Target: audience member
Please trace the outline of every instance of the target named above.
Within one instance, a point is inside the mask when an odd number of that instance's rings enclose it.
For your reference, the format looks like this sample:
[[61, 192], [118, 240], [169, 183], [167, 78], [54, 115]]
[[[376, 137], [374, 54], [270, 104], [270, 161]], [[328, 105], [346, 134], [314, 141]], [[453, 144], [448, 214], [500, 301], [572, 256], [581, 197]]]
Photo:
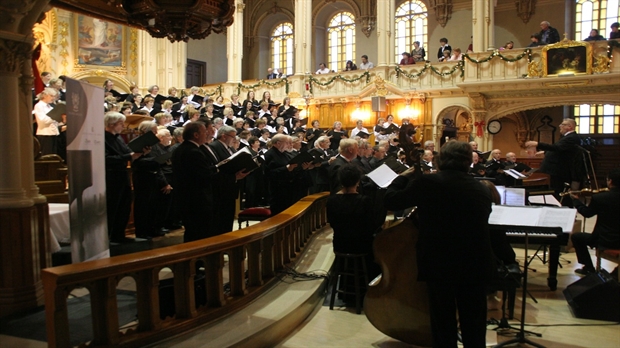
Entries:
[[402, 54], [402, 58], [399, 64], [402, 65], [408, 65], [415, 64], [415, 62], [410, 53], [408, 52], [403, 52]]
[[344, 71], [350, 71], [357, 70], [357, 66], [350, 60], [349, 59], [346, 63], [346, 65]]
[[596, 41], [607, 40], [601, 34], [600, 36], [598, 29], [592, 29], [588, 37], [583, 40], [586, 41]]
[[527, 46], [530, 47], [537, 47], [543, 45], [544, 45], [541, 41], [541, 37], [540, 33], [533, 33], [530, 37], [531, 43]]
[[441, 38], [440, 41], [440, 47], [438, 50], [437, 57], [439, 61], [443, 61], [441, 60], [444, 59], [445, 56], [444, 51], [449, 50], [447, 51], [451, 51], [452, 49], [450, 45], [448, 45], [448, 39], [446, 38]]
[[452, 55], [448, 60], [449, 61], [461, 61], [463, 58], [462, 53], [460, 48], [455, 48]]
[[374, 66], [374, 64], [373, 63], [368, 61], [368, 56], [363, 54], [361, 58], [362, 62], [359, 67], [359, 69], [368, 70], [368, 69], [372, 69]]
[[540, 35], [541, 38], [540, 43], [544, 45], [556, 43], [560, 41], [560, 37], [558, 32], [556, 28], [551, 27], [549, 22], [548, 21], [544, 21], [540, 23], [541, 30]]
[[319, 69], [314, 73], [317, 74], [326, 74], [330, 73], [330, 70], [326, 67], [325, 63], [320, 63], [319, 65]]
[[414, 41], [413, 46], [414, 44], [414, 47], [411, 53], [411, 55], [415, 62], [424, 62], [425, 60], [425, 52], [424, 48], [420, 46], [420, 42], [418, 41]]
[[620, 24], [619, 22], [616, 22], [612, 23], [610, 28], [611, 30], [609, 39], [620, 39], [620, 29], [619, 31]]

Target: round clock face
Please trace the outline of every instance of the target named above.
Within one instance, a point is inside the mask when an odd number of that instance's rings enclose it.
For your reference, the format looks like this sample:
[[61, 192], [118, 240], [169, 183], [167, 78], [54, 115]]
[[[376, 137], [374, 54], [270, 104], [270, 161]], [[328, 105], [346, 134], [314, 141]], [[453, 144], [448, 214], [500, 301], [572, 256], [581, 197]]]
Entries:
[[487, 128], [490, 134], [496, 134], [500, 132], [502, 127], [502, 125], [500, 121], [498, 120], [492, 120], [494, 121], [490, 121]]

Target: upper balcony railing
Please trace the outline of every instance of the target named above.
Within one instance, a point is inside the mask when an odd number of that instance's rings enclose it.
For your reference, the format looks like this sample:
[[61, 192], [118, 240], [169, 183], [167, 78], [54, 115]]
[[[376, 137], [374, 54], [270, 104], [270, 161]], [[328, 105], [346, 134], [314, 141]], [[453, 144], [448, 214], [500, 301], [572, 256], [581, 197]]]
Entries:
[[459, 89], [458, 85], [464, 83], [487, 83], [491, 85], [512, 80], [543, 77], [552, 62], [553, 57], [572, 50], [579, 45], [583, 46], [585, 54], [591, 58], [586, 60], [589, 65], [585, 74], [576, 76], [585, 78], [593, 74], [620, 74], [620, 59], [611, 59], [620, 56], [620, 44], [617, 40], [588, 42], [563, 41], [555, 46], [545, 46], [530, 48], [464, 54], [462, 61], [437, 63], [429, 62], [403, 66], [396, 65], [376, 67], [369, 70], [360, 70], [317, 75], [300, 75], [290, 76], [282, 79], [245, 81], [241, 83], [226, 83], [202, 87], [205, 95], [223, 95], [228, 99], [232, 93], [239, 94], [241, 100], [245, 99], [246, 93], [251, 90], [256, 92], [258, 100], [263, 91], [270, 91], [273, 100], [280, 101], [286, 96], [293, 98], [329, 99], [369, 97], [364, 90], [379, 77], [393, 87], [404, 93], [414, 92], [421, 93], [453, 89]]

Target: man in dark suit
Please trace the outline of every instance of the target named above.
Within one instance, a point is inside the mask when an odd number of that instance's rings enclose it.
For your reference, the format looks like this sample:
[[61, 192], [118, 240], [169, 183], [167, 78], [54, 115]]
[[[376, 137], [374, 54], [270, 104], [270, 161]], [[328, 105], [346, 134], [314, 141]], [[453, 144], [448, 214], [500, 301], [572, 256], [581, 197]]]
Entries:
[[493, 149], [491, 152], [491, 159], [485, 163], [485, 177], [491, 178], [495, 179], [495, 185], [499, 185], [504, 186], [506, 185], [506, 176], [504, 173], [504, 164], [501, 160], [501, 150], [497, 149]]
[[267, 79], [273, 79], [278, 78], [278, 75], [274, 72], [272, 68], [268, 68], [268, 72]]
[[[417, 245], [418, 281], [427, 281], [429, 297], [431, 328], [434, 342], [432, 346], [443, 347], [457, 347], [457, 324], [456, 315], [457, 307], [464, 347], [485, 347], [487, 307], [486, 300], [486, 284], [493, 276], [495, 271], [487, 221], [491, 211], [491, 195], [487, 188], [466, 173], [472, 161], [472, 147], [464, 142], [451, 141], [444, 145], [439, 154], [438, 164], [440, 171], [434, 175], [423, 175], [414, 180], [410, 178], [415, 172], [414, 166], [402, 173], [391, 183], [385, 195], [385, 207], [390, 210], [397, 210], [417, 206], [420, 232]], [[450, 217], [446, 218], [449, 211]]]
[[[249, 173], [242, 170], [234, 174], [219, 172], [216, 177], [216, 185], [214, 188], [215, 200], [217, 207], [215, 225], [217, 234], [221, 234], [229, 232], [233, 230], [236, 201], [239, 195], [239, 188], [238, 181], [246, 177]], [[216, 156], [218, 163], [228, 158], [233, 154], [232, 145], [236, 138], [236, 129], [229, 126], [223, 126], [218, 129], [217, 139], [208, 145]]]
[[339, 153], [334, 160], [330, 163], [328, 171], [330, 184], [330, 190], [331, 194], [335, 194], [342, 189], [342, 185], [340, 183], [338, 179], [338, 172], [341, 167], [346, 164], [350, 163], [357, 157], [359, 149], [357, 140], [351, 139], [341, 139], [339, 146]]
[[[535, 141], [529, 141], [524, 145], [530, 150], [535, 147], [537, 151], [545, 151], [545, 155], [539, 171], [550, 175], [550, 180], [551, 188], [555, 191], [557, 199], [561, 199], [558, 194], [564, 190], [564, 183], [580, 182], [581, 178], [576, 174], [583, 166], [580, 160], [579, 151], [579, 147], [581, 140], [579, 136], [575, 131], [576, 124], [574, 119], [565, 118], [559, 126], [562, 136], [556, 143], [552, 144], [539, 143]], [[572, 205], [570, 200], [563, 200], [564, 204]]]
[[444, 51], [447, 50], [452, 51], [452, 49], [450, 45], [448, 45], [448, 39], [446, 38], [441, 38], [440, 41], [440, 47], [437, 54], [437, 58], [441, 61], [441, 60], [444, 56]]
[[[574, 205], [579, 213], [587, 218], [596, 215], [597, 221], [592, 233], [576, 233], [571, 236], [572, 241], [576, 251], [577, 258], [579, 263], [585, 266], [574, 271], [582, 276], [595, 271], [587, 246], [603, 249], [620, 249], [620, 216], [618, 213], [620, 210], [620, 185], [620, 168], [611, 170], [607, 177], [607, 186], [610, 192], [603, 192], [593, 195], [589, 205], [586, 205], [580, 201], [578, 196], [571, 194]], [[618, 275], [618, 267], [612, 273], [617, 279]]]
[[386, 154], [386, 150], [384, 146], [375, 145], [373, 148], [373, 157], [369, 159], [369, 164], [373, 170], [380, 166], [384, 162]]
[[174, 175], [174, 185], [175, 193], [178, 197], [183, 224], [185, 229], [184, 242], [189, 242], [217, 235], [213, 225], [214, 220], [213, 179], [217, 171], [214, 165], [214, 159], [209, 157], [202, 147], [207, 141], [213, 137], [214, 129], [209, 120], [205, 123], [199, 121], [186, 124], [183, 133], [183, 141], [174, 152], [172, 158], [172, 163]]

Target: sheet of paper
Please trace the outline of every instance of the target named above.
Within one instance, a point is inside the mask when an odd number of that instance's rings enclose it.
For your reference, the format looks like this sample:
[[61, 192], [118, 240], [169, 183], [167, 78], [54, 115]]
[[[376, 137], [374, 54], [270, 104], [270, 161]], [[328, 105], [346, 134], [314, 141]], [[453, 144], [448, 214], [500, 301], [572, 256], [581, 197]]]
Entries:
[[550, 207], [542, 207], [542, 210], [538, 226], [555, 227], [562, 227], [563, 232], [568, 233], [572, 231], [576, 215], [576, 209], [563, 207], [562, 208]]
[[489, 224], [502, 225], [536, 226], [538, 225], [541, 209], [538, 207], [516, 207], [512, 206], [492, 205], [492, 211], [489, 218]]
[[526, 189], [522, 188], [506, 188], [505, 191], [505, 197], [504, 201], [505, 201], [504, 205], [519, 206], [525, 206]]
[[381, 188], [387, 188], [390, 184], [398, 175], [391, 169], [385, 164], [383, 164], [371, 172], [366, 175]]
[[533, 204], [538, 204], [551, 205], [560, 207], [561, 203], [552, 195], [537, 195], [533, 196], [530, 196], [528, 199], [529, 202]]

